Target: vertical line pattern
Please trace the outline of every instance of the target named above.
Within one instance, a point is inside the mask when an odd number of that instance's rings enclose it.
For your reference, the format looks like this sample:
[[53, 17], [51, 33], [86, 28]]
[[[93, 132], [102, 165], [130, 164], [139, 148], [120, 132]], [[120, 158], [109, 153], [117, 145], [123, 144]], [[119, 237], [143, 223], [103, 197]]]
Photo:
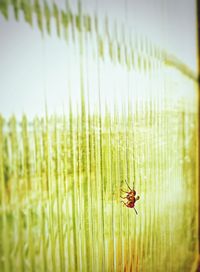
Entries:
[[[59, 9], [56, 1], [52, 1], [52, 5], [36, 0], [27, 4], [18, 5], [9, 3], [14, 9], [17, 21], [19, 11], [23, 11], [27, 23], [32, 24], [32, 14], [36, 14], [38, 26], [44, 37], [51, 34], [50, 18], [55, 25], [58, 39], [66, 38], [69, 72], [66, 76], [68, 87], [66, 91], [66, 115], [49, 115], [46, 108], [46, 115], [42, 118], [36, 117], [30, 121], [25, 113], [20, 121], [14, 115], [7, 120], [0, 115], [0, 266], [3, 272], [18, 271], [158, 271], [189, 271], [198, 253], [197, 235], [198, 231], [197, 201], [196, 192], [198, 188], [197, 178], [198, 166], [196, 159], [198, 119], [197, 98], [197, 85], [193, 74], [175, 59], [169, 59], [166, 52], [141, 35], [137, 35], [121, 26], [119, 22], [114, 23], [108, 18], [102, 18], [96, 14], [87, 14], [84, 9], [85, 1], [77, 1], [77, 6], [73, 12], [69, 2], [66, 9]], [[120, 202], [121, 189], [128, 190], [125, 180], [135, 189], [140, 198], [136, 203], [137, 215], [133, 209], [129, 209]], [[3, 0], [0, 6], [0, 12], [9, 20], [8, 1]], [[79, 94], [77, 98], [72, 97], [74, 92]]]

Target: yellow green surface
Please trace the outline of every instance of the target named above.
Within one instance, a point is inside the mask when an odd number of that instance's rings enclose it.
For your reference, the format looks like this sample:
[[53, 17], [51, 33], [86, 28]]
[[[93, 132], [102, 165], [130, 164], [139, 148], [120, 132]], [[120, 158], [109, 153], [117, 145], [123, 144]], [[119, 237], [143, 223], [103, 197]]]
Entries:
[[[5, 272], [14, 271], [137, 271], [151, 272], [160, 271], [191, 271], [198, 256], [198, 162], [197, 154], [198, 141], [198, 105], [197, 84], [194, 74], [147, 40], [133, 37], [130, 41], [106, 35], [102, 37], [98, 29], [98, 19], [82, 14], [79, 6], [79, 14], [72, 14], [69, 8], [65, 14], [60, 12], [54, 3], [51, 14], [46, 2], [45, 11], [45, 21], [50, 34], [49, 16], [53, 14], [59, 36], [61, 25], [66, 31], [66, 41], [74, 45], [69, 65], [75, 60], [78, 62], [77, 78], [80, 95], [76, 104], [73, 97], [73, 80], [66, 74], [69, 84], [66, 94], [67, 100], [63, 116], [48, 114], [48, 105], [45, 117], [35, 117], [32, 121], [24, 114], [20, 121], [14, 115], [8, 119], [0, 116], [0, 270]], [[124, 207], [120, 201], [120, 188], [127, 189], [125, 179], [141, 196], [136, 205], [138, 215], [131, 209]], [[40, 31], [44, 29], [40, 1], [34, 1], [34, 7], [25, 4], [19, 7], [14, 5], [17, 19], [19, 9], [23, 10], [26, 22], [31, 23], [31, 11], [36, 13]], [[7, 18], [6, 0], [0, 4], [1, 13]], [[110, 81], [115, 81], [110, 90], [106, 85], [110, 76]], [[95, 99], [91, 98], [91, 93], [95, 93]]]
[[[112, 118], [108, 111], [103, 119], [99, 114], [88, 115], [84, 109], [84, 101], [82, 105], [82, 113], [75, 118], [70, 111], [68, 117], [59, 118], [55, 116], [40, 119], [36, 118], [30, 123], [24, 115], [20, 123], [13, 117], [6, 121], [1, 116], [0, 131], [1, 215], [0, 219], [1, 237], [0, 251], [2, 271], [123, 271], [160, 271], [164, 266], [167, 271], [189, 271], [195, 259], [197, 252], [197, 187], [196, 176], [197, 172], [196, 149], [196, 115], [188, 105], [195, 107], [196, 100], [188, 101], [190, 97], [181, 96], [177, 101], [177, 107], [172, 108], [165, 100], [150, 101], [142, 108], [140, 104], [133, 113], [131, 109], [120, 117], [117, 111]], [[120, 187], [126, 189], [125, 179], [129, 181], [130, 186], [134, 186], [141, 198], [137, 203], [138, 216], [134, 211], [123, 206], [120, 202]]]

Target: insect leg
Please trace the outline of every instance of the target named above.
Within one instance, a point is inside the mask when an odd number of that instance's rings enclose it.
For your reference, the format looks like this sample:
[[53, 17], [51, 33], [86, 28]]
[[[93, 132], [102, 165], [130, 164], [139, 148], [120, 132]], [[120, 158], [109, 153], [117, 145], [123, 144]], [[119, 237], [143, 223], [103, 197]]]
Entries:
[[125, 181], [128, 187], [132, 192], [134, 190], [132, 189], [131, 189], [129, 185], [125, 179]]
[[137, 214], [138, 214], [136, 208], [135, 210], [135, 206], [134, 209], [136, 213]]
[[120, 198], [125, 199], [127, 199], [127, 197], [124, 197], [120, 196]]
[[129, 193], [125, 191], [121, 189], [122, 192], [127, 193]]

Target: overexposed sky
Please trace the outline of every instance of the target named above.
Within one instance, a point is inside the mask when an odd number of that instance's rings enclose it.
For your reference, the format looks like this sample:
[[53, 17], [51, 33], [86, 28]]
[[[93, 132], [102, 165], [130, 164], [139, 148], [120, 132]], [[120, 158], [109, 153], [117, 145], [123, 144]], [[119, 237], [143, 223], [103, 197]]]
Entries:
[[[7, 117], [13, 113], [20, 117], [23, 111], [31, 117], [44, 114], [45, 99], [47, 100], [48, 108], [51, 113], [62, 113], [68, 103], [67, 99], [70, 88], [75, 101], [79, 96], [79, 79], [76, 78], [79, 71], [79, 58], [76, 54], [72, 44], [67, 44], [64, 37], [57, 38], [55, 26], [52, 22], [52, 31], [51, 36], [45, 35], [42, 37], [37, 27], [37, 22], [35, 17], [32, 29], [25, 21], [21, 12], [19, 22], [15, 21], [12, 7], [9, 7], [9, 21], [6, 21], [0, 13], [0, 113]], [[195, 71], [197, 66], [196, 47], [196, 0], [96, 0], [83, 0], [83, 7], [84, 11], [92, 15], [96, 12], [100, 19], [107, 15], [110, 21], [117, 21], [118, 25], [122, 24], [126, 27], [143, 36], [147, 36], [157, 45], [178, 57], [183, 62]], [[65, 6], [65, 1], [56, 1], [61, 8]], [[72, 9], [76, 10], [76, 1], [71, 1]], [[92, 59], [90, 62], [90, 79], [93, 68]], [[112, 66], [107, 66], [109, 67], [108, 73], [112, 74]], [[110, 84], [108, 76], [107, 83], [103, 82], [102, 86]], [[96, 91], [94, 87], [94, 97]]]

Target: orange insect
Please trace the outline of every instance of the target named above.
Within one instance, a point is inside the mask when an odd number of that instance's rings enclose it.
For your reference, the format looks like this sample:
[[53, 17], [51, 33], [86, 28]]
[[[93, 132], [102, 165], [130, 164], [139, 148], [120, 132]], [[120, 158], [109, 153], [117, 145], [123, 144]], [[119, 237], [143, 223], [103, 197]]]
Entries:
[[130, 208], [134, 208], [134, 209], [136, 213], [137, 214], [138, 214], [136, 209], [135, 208], [135, 202], [141, 198], [138, 196], [136, 196], [136, 192], [135, 190], [130, 188], [130, 187], [126, 181], [125, 179], [125, 181], [130, 191], [128, 191], [128, 192], [121, 189], [122, 192], [127, 194], [126, 195], [125, 197], [119, 196], [123, 199], [126, 199], [127, 200], [126, 204], [124, 201], [120, 201], [127, 207]]

